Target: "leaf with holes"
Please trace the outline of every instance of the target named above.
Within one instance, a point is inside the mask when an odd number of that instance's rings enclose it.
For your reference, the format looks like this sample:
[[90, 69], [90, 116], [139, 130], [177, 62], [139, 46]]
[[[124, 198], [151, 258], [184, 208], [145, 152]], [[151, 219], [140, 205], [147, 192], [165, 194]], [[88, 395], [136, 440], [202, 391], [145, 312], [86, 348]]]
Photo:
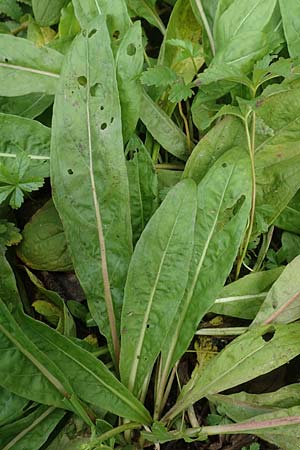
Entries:
[[104, 16], [99, 16], [83, 33], [76, 38], [65, 60], [59, 90], [55, 100], [52, 135], [51, 168], [54, 203], [61, 217], [74, 267], [88, 300], [89, 308], [101, 331], [107, 339], [114, 358], [118, 361], [119, 347], [119, 325], [124, 286], [132, 248], [128, 181], [123, 150], [121, 117], [114, 60]]
[[169, 420], [175, 417], [179, 413], [206, 395], [217, 393], [239, 385], [275, 369], [286, 363], [295, 357], [300, 354], [300, 324], [296, 323], [285, 325], [268, 325], [260, 327], [256, 327], [237, 338], [231, 343], [217, 356], [210, 361], [198, 375], [196, 367], [191, 379], [184, 387], [175, 405], [166, 415], [164, 420]]

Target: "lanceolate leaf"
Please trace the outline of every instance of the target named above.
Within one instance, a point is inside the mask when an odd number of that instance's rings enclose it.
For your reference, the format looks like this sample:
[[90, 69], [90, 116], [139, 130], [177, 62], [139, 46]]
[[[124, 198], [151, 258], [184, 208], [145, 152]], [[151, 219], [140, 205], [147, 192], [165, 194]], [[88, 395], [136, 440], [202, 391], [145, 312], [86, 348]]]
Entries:
[[167, 414], [165, 420], [170, 419], [204, 396], [217, 393], [238, 385], [271, 371], [289, 361], [300, 353], [300, 324], [295, 323], [286, 325], [269, 325], [262, 327], [257, 327], [250, 331], [238, 337], [230, 344], [217, 356], [208, 363], [202, 371], [201, 369], [197, 375], [197, 368], [191, 379], [185, 386], [181, 392], [176, 404]]
[[72, 395], [73, 391], [63, 374], [54, 363], [35, 346], [22, 331], [9, 312], [2, 300], [0, 300], [0, 336], [1, 358], [1, 376], [0, 385], [13, 392], [24, 397], [38, 402], [63, 408], [73, 409], [67, 399]]
[[132, 135], [136, 127], [140, 114], [140, 107], [142, 91], [142, 87], [139, 78], [141, 72], [142, 72], [144, 57], [144, 51], [142, 41], [142, 31], [140, 22], [135, 22], [133, 26], [129, 28], [121, 42], [116, 55], [117, 76], [122, 116], [122, 125], [124, 144], [128, 141]]
[[187, 139], [185, 135], [175, 124], [163, 110], [143, 91], [141, 106], [141, 113], [140, 118], [157, 142], [170, 153], [182, 160], [186, 160], [188, 155]]
[[12, 423], [1, 428], [0, 439], [0, 443], [2, 450], [28, 450], [39, 450], [46, 441], [51, 433], [65, 415], [65, 411], [52, 407], [48, 407], [40, 405], [30, 413], [24, 417]]
[[137, 16], [142, 17], [150, 23], [159, 29], [164, 36], [165, 33], [165, 28], [163, 23], [159, 15], [156, 10], [155, 5], [156, 1], [146, 0], [126, 0], [126, 2], [131, 11]]
[[5, 96], [15, 96], [27, 94], [35, 92], [50, 94], [55, 94], [63, 56], [54, 50], [47, 48], [37, 48], [33, 43], [28, 40], [8, 35], [0, 34], [0, 95]]
[[51, 160], [51, 170], [54, 202], [61, 217], [75, 270], [87, 297], [91, 313], [108, 341], [113, 355], [118, 359], [119, 347], [119, 320], [126, 274], [132, 250], [128, 184], [122, 140], [120, 107], [117, 88], [114, 62], [104, 16], [99, 16], [88, 29], [76, 38], [65, 61], [62, 73], [59, 93], [56, 97], [54, 109]]
[[228, 152], [228, 156], [220, 159], [198, 186], [198, 206], [196, 223], [194, 248], [186, 291], [162, 349], [162, 358], [163, 366], [162, 377], [165, 381], [171, 369], [187, 348], [194, 334], [201, 319], [211, 306], [219, 292], [222, 288], [235, 260], [247, 223], [250, 206], [251, 185], [249, 169], [249, 162], [247, 158], [242, 159], [237, 152]]
[[18, 322], [27, 335], [37, 347], [49, 357], [67, 376], [69, 381], [77, 395], [83, 400], [94, 405], [131, 420], [147, 424], [151, 421], [149, 414], [144, 407], [127, 389], [124, 385], [120, 383], [104, 364], [89, 352], [80, 347], [70, 340], [44, 324], [34, 320], [24, 315], [18, 314]]
[[300, 292], [300, 281], [299, 277], [300, 267], [300, 256], [297, 256], [292, 262], [288, 264], [281, 275], [271, 288], [258, 313], [252, 325], [265, 324], [273, 322], [278, 323], [288, 323], [296, 320], [300, 318], [300, 308], [299, 304]]
[[150, 220], [138, 242], [130, 264], [125, 290], [124, 306], [122, 313], [122, 338], [120, 370], [122, 380], [135, 394], [140, 395], [144, 384], [148, 380], [154, 363], [160, 351], [164, 339], [175, 315], [186, 285], [190, 261], [192, 253], [196, 208], [196, 185], [190, 180], [184, 180], [170, 191], [163, 203]]
[[0, 386], [0, 427], [6, 424], [14, 421], [23, 414], [23, 410], [25, 410], [27, 403], [28, 405], [28, 400], [16, 395], [4, 388]]
[[1, 104], [0, 107], [0, 111], [3, 113], [16, 115], [33, 119], [43, 113], [53, 102], [53, 96], [44, 94], [40, 94], [31, 94], [14, 97], [1, 97], [0, 100]]
[[299, 0], [279, 0], [279, 3], [283, 22], [283, 26], [286, 39], [289, 51], [291, 57], [298, 57], [300, 52], [300, 33], [299, 29], [300, 21], [300, 4]]

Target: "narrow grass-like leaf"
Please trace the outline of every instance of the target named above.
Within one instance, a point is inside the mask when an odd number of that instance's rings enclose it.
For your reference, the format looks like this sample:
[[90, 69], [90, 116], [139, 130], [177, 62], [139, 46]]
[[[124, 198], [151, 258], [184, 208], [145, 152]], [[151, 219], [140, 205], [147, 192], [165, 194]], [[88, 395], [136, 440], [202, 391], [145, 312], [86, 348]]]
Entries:
[[197, 368], [191, 379], [184, 387], [175, 405], [165, 416], [165, 420], [169, 420], [204, 396], [220, 392], [241, 384], [271, 371], [276, 368], [286, 363], [295, 357], [300, 354], [300, 324], [296, 323], [285, 325], [268, 325], [261, 327], [256, 327], [237, 338], [223, 350], [220, 354], [211, 360], [205, 367], [197, 372]]
[[47, 48], [37, 48], [33, 43], [28, 40], [8, 35], [0, 34], [0, 95], [5, 96], [15, 96], [27, 94], [34, 92], [49, 94], [53, 94], [56, 92], [63, 56], [54, 50]]
[[62, 220], [75, 270], [87, 297], [90, 310], [100, 329], [107, 339], [114, 358], [118, 361], [119, 347], [119, 320], [126, 274], [132, 250], [130, 214], [128, 182], [123, 148], [120, 107], [116, 79], [115, 67], [104, 16], [99, 16], [88, 29], [76, 38], [66, 58], [61, 76], [60, 91], [56, 97], [54, 109], [51, 160], [51, 176], [54, 202]]
[[138, 242], [130, 264], [125, 290], [124, 306], [122, 313], [122, 339], [120, 369], [121, 378], [125, 385], [136, 394], [140, 396], [145, 380], [149, 379], [153, 365], [161, 349], [162, 343], [174, 318], [186, 285], [193, 245], [193, 239], [196, 210], [196, 185], [190, 180], [184, 180], [171, 190], [160, 207], [152, 217], [148, 223]]
[[136, 127], [140, 114], [140, 107], [142, 91], [142, 87], [139, 78], [143, 68], [144, 52], [142, 41], [142, 31], [140, 22], [135, 22], [134, 25], [129, 28], [121, 42], [116, 55], [117, 77], [122, 116], [122, 127], [124, 143], [128, 141], [132, 135]]
[[140, 118], [148, 130], [159, 144], [167, 150], [171, 154], [182, 160], [186, 160], [189, 154], [188, 150], [187, 139], [185, 135], [175, 124], [165, 112], [144, 92], [143, 92], [141, 104], [141, 113]]

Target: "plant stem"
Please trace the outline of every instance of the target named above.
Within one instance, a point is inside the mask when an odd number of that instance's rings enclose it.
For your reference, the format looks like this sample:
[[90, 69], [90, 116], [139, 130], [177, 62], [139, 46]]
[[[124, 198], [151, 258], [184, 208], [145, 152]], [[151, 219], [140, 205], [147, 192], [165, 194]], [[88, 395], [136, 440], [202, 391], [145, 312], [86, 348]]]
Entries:
[[274, 226], [272, 226], [267, 233], [263, 235], [263, 242], [259, 252], [257, 260], [253, 268], [253, 272], [257, 272], [260, 270], [267, 253], [272, 239], [274, 228]]
[[11, 34], [16, 35], [20, 32], [26, 30], [28, 28], [29, 22], [30, 21], [25, 21], [27, 22], [24, 22], [19, 26], [16, 28], [12, 30], [11, 29]]
[[194, 334], [196, 335], [211, 336], [231, 336], [240, 335], [247, 331], [249, 327], [232, 327], [228, 328], [204, 328], [199, 330]]
[[182, 171], [184, 170], [185, 166], [181, 164], [169, 163], [163, 163], [161, 164], [156, 164], [155, 168], [158, 170], [163, 169], [175, 170]]
[[256, 115], [254, 111], [252, 113], [252, 132], [250, 137], [248, 122], [248, 118], [244, 120], [250, 158], [251, 166], [252, 189], [251, 204], [250, 217], [245, 239], [242, 245], [241, 254], [238, 260], [236, 272], [236, 279], [238, 279], [240, 273], [241, 267], [245, 258], [252, 233], [254, 222], [255, 211], [256, 199], [256, 186], [255, 163], [255, 139], [256, 119]]
[[96, 439], [91, 442], [90, 446], [94, 446], [100, 444], [117, 435], [129, 430], [132, 430], [141, 428], [141, 424], [136, 422], [130, 422], [125, 424], [124, 424], [114, 428], [104, 433]]
[[157, 142], [155, 142], [153, 146], [152, 159], [153, 163], [156, 164], [158, 160], [160, 148], [160, 144]]
[[198, 10], [201, 17], [202, 22], [208, 37], [211, 49], [213, 56], [215, 56], [215, 52], [216, 53], [214, 40], [208, 21], [206, 17], [205, 11], [204, 11], [201, 0], [195, 0], [195, 4], [196, 4]]
[[186, 134], [187, 138], [187, 142], [189, 151], [190, 154], [191, 152], [191, 141], [189, 127], [187, 119], [183, 111], [181, 102], [179, 102], [178, 105], [180, 115], [183, 120]]

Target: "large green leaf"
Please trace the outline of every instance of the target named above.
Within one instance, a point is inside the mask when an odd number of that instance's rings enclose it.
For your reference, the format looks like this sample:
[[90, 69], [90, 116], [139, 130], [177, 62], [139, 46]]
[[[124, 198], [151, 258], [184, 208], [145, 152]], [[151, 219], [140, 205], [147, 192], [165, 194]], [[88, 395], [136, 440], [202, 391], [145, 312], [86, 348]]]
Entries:
[[300, 290], [300, 281], [299, 277], [300, 265], [300, 256], [297, 256], [294, 260], [287, 265], [283, 272], [275, 283], [274, 283], [256, 316], [253, 325], [271, 323], [271, 322], [280, 323], [288, 323], [296, 320], [300, 318], [300, 308], [299, 304]]
[[30, 119], [9, 114], [4, 114], [0, 113], [0, 125], [1, 129], [0, 142], [0, 162], [5, 163], [8, 159], [25, 156], [30, 159], [30, 175], [33, 177], [45, 177], [49, 176], [50, 142], [51, 132], [49, 128], [36, 121]]
[[120, 106], [119, 102], [114, 61], [104, 17], [100, 15], [88, 29], [76, 38], [66, 58], [61, 76], [60, 93], [56, 96], [54, 108], [51, 155], [51, 178], [54, 202], [62, 220], [75, 270], [87, 297], [90, 310], [102, 332], [106, 336], [112, 352], [118, 360], [119, 346], [118, 340], [120, 313], [123, 297], [123, 290], [132, 248], [128, 182], [123, 149]]
[[289, 52], [291, 57], [298, 57], [300, 52], [300, 33], [299, 29], [300, 25], [300, 4], [299, 0], [279, 0], [279, 2], [283, 24], [284, 31], [288, 47]]
[[96, 406], [130, 420], [137, 421], [141, 423], [147, 424], [151, 421], [150, 416], [144, 407], [111, 372], [107, 369], [105, 365], [88, 351], [80, 347], [71, 340], [42, 323], [34, 320], [27, 316], [18, 314], [18, 322], [28, 337], [35, 345], [42, 352], [57, 365], [61, 371], [65, 373], [76, 394], [83, 400]]
[[22, 416], [23, 412], [28, 404], [28, 400], [19, 396], [14, 394], [6, 389], [0, 386], [0, 427], [8, 423], [15, 421], [18, 417]]
[[49, 94], [55, 94], [63, 56], [54, 50], [47, 48], [38, 48], [29, 40], [8, 35], [0, 34], [0, 95], [5, 96], [15, 96], [27, 94], [34, 92]]
[[29, 267], [37, 270], [58, 271], [67, 271], [73, 269], [72, 261], [68, 249], [63, 227], [59, 216], [51, 199], [31, 217], [30, 221], [26, 224], [22, 233], [23, 238], [17, 249], [18, 257]]
[[55, 24], [59, 21], [61, 10], [71, 0], [52, 0], [51, 2], [48, 0], [32, 0], [32, 6], [35, 19], [38, 24], [44, 27], [49, 26]]
[[300, 353], [300, 323], [296, 323], [285, 325], [269, 325], [260, 327], [256, 327], [237, 338], [231, 343], [220, 353], [203, 368], [196, 369], [191, 379], [184, 387], [175, 405], [166, 415], [165, 420], [170, 419], [203, 397], [220, 392], [241, 384], [273, 370], [274, 369], [286, 363], [295, 357]]
[[143, 68], [144, 52], [142, 41], [142, 31], [140, 22], [135, 22], [133, 26], [129, 28], [121, 42], [116, 55], [117, 76], [122, 116], [122, 122], [123, 138], [125, 143], [129, 140], [135, 130], [140, 114], [140, 107], [142, 91], [142, 87], [139, 78]]
[[274, 269], [255, 273], [255, 272], [245, 276], [234, 282], [230, 283], [223, 288], [210, 311], [219, 314], [253, 320], [267, 295], [269, 290], [274, 282], [278, 279], [285, 267], [279, 267]]
[[170, 370], [186, 350], [194, 334], [201, 319], [210, 308], [223, 286], [227, 277], [231, 270], [244, 234], [250, 208], [251, 186], [249, 162], [247, 158], [239, 159], [237, 152], [229, 152], [227, 156], [220, 158], [198, 186], [198, 206], [195, 233], [195, 241], [187, 288], [162, 350], [162, 360], [163, 366], [162, 377], [165, 382]]
[[277, 0], [266, 0], [262, 2], [258, 0], [251, 2], [247, 0], [220, 0], [219, 2], [214, 24], [214, 36], [216, 48], [216, 55], [212, 63], [226, 63], [239, 68], [245, 72], [249, 72], [255, 62], [275, 49], [283, 40], [282, 31], [280, 26], [281, 22], [281, 18]]
[[27, 415], [11, 424], [5, 426], [1, 428], [0, 437], [0, 443], [2, 450], [39, 450], [46, 441], [51, 433], [65, 415], [65, 411], [52, 407], [48, 407], [40, 405]]
[[149, 380], [154, 363], [161, 349], [162, 343], [175, 316], [187, 282], [190, 261], [192, 253], [196, 210], [196, 185], [190, 180], [184, 180], [171, 190], [162, 204], [150, 220], [137, 244], [130, 265], [125, 290], [124, 305], [122, 313], [122, 339], [120, 368], [121, 378], [125, 385], [136, 394], [140, 395], [145, 382]]
[[300, 234], [300, 192], [299, 190], [293, 198], [275, 221], [275, 226], [284, 230], [288, 231], [292, 233]]
[[165, 112], [144, 92], [143, 92], [141, 104], [141, 110], [140, 117], [147, 129], [152, 135], [158, 143], [170, 153], [180, 159], [186, 160], [188, 156], [188, 150], [187, 139], [185, 135], [175, 124]]

